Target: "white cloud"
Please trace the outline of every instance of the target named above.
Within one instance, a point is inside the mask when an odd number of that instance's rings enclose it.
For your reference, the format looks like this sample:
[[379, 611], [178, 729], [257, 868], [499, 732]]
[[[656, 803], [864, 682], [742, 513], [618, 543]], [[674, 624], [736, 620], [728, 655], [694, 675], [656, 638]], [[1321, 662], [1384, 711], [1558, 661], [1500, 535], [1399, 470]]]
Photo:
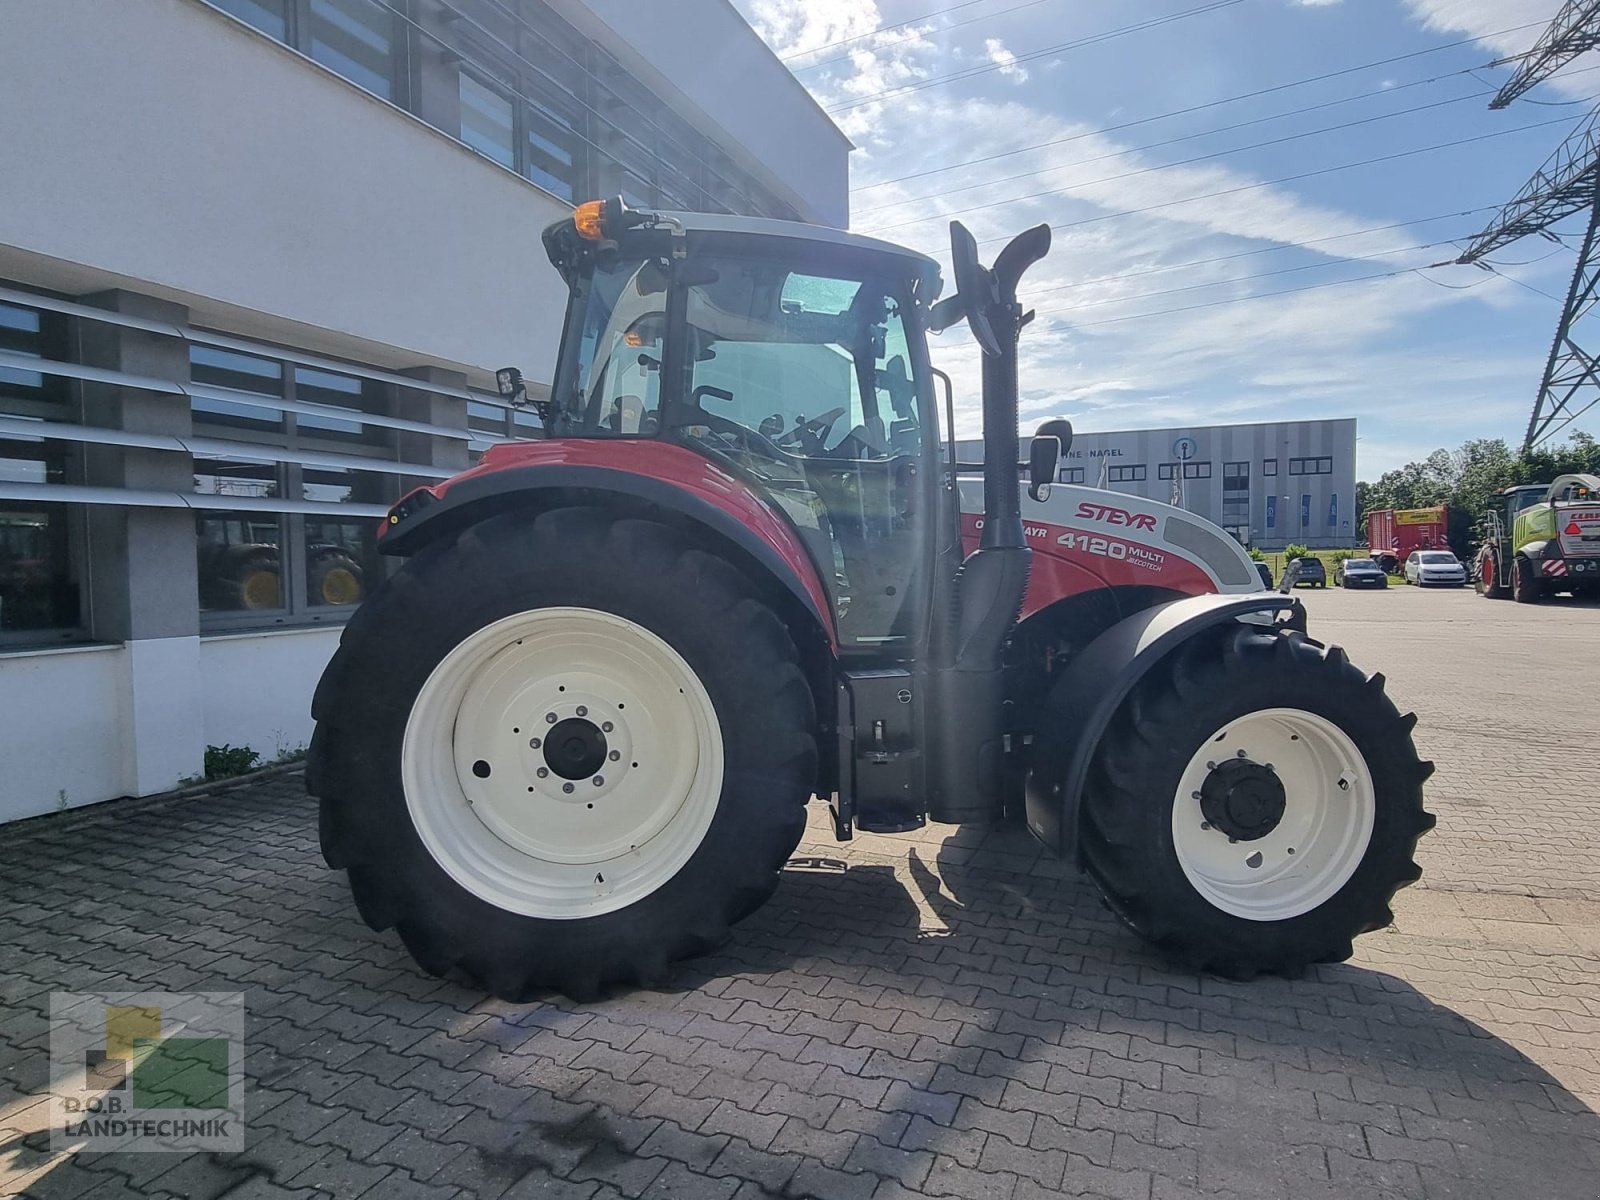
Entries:
[[[1461, 292], [1437, 287], [1407, 270], [1450, 254], [1407, 247], [1462, 231], [1442, 226], [1364, 233], [1418, 212], [1415, 207], [1348, 212], [1242, 169], [1213, 162], [1174, 167], [1094, 129], [1111, 117], [1082, 121], [1037, 82], [1006, 100], [982, 99], [966, 88], [934, 88], [867, 103], [842, 114], [841, 125], [860, 148], [852, 158], [854, 227], [945, 258], [950, 213], [1007, 199], [959, 216], [981, 241], [1002, 239], [1037, 221], [1059, 226], [1052, 253], [1025, 280], [1022, 299], [1040, 314], [1021, 340], [1022, 423], [1063, 414], [1095, 430], [1303, 417], [1357, 416], [1374, 444], [1362, 446], [1363, 478], [1460, 436], [1519, 425], [1539, 350], [1525, 343], [1415, 346], [1419, 333], [1437, 313], [1536, 302], [1504, 280], [1453, 267], [1441, 281], [1477, 285]], [[781, 52], [869, 32], [850, 44], [818, 51], [809, 61], [841, 60], [800, 75], [824, 106], [843, 103], [1009, 51], [996, 39], [970, 39], [964, 48], [928, 36], [936, 26], [870, 33], [882, 21], [874, 5], [832, 0], [737, 0]], [[954, 379], [959, 435], [979, 433], [980, 358], [964, 326], [933, 339], [933, 358]], [[1458, 0], [1465, 8], [1524, 7], [1510, 18], [1483, 17], [1484, 31], [1531, 21], [1524, 5], [1548, 0]], [[1451, 0], [1405, 0], [1424, 20], [1451, 21]], [[876, 186], [888, 180], [1001, 154], [1006, 158]], [[1392, 277], [1319, 288], [1342, 277], [1392, 272]], [[1029, 178], [960, 190], [984, 180], [1025, 173]], [[1306, 268], [1281, 277], [1254, 278], [1287, 268]]]
[[1016, 55], [1006, 47], [1000, 38], [985, 38], [985, 51], [990, 62], [998, 65], [1001, 74], [1021, 84], [1029, 79], [1029, 72], [1016, 64]]
[[1292, 0], [1295, 5], [1301, 7], [1326, 7], [1341, 4], [1344, 0]]

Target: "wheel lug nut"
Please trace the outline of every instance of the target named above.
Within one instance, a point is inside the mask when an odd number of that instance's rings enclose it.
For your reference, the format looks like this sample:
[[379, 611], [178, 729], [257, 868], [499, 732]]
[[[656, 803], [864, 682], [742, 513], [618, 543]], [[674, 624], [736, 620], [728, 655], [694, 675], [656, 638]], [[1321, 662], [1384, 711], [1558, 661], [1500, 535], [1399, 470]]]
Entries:
[[613, 731], [614, 727], [613, 723], [609, 721], [606, 721], [601, 724], [602, 731], [608, 733]]
[[557, 715], [553, 712], [547, 712], [545, 719], [547, 723], [552, 725], [557, 722]]
[[548, 777], [549, 773], [548, 768], [540, 766], [536, 771], [536, 776], [542, 779]]
[[576, 715], [580, 717], [587, 716], [588, 711], [586, 706], [582, 705], [578, 705], [576, 711]]
[[1242, 749], [1237, 751], [1237, 757], [1242, 759], [1248, 757], [1246, 751]]
[[574, 783], [568, 782], [563, 784], [563, 792], [570, 795], [574, 790]]
[[535, 737], [530, 739], [529, 744], [530, 748], [539, 749], [542, 744], [542, 739]]
[[1208, 761], [1206, 764], [1208, 770], [1215, 770], [1217, 764], [1213, 761]]
[[603, 776], [595, 775], [592, 779], [593, 785], [597, 787], [603, 786], [605, 781]]
[[609, 752], [608, 757], [610, 761], [620, 761], [620, 751], [613, 750]]

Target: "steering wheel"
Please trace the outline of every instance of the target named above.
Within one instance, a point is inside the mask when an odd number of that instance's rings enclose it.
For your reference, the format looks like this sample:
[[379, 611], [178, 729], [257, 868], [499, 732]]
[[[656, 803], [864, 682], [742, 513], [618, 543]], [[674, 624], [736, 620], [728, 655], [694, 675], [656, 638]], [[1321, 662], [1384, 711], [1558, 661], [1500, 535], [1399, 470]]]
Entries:
[[718, 415], [701, 412], [696, 423], [705, 425], [713, 432], [730, 439], [749, 453], [779, 461], [785, 461], [788, 457], [773, 440], [760, 431], [750, 429], [736, 422]]
[[795, 427], [775, 440], [775, 444], [781, 447], [798, 447], [808, 455], [817, 455], [823, 450], [827, 437], [836, 421], [848, 411], [842, 407], [836, 407], [812, 419], [798, 422]]

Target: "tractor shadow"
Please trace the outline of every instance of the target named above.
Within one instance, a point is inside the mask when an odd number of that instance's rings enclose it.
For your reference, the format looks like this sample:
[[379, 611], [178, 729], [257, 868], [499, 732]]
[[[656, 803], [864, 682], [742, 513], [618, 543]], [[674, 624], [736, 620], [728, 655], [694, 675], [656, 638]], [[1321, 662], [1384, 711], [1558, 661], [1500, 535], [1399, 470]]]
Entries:
[[[892, 839], [858, 839], [847, 863], [796, 862], [772, 903], [740, 927], [725, 951], [691, 969], [766, 974], [785, 981], [830, 974], [820, 997], [860, 995], [889, 1020], [861, 1024], [847, 1042], [873, 1048], [862, 1074], [899, 1074], [905, 1108], [916, 1110], [921, 1092], [935, 1093], [931, 1106], [962, 1092], [988, 1109], [1035, 1113], [1027, 1143], [1034, 1150], [1064, 1149], [1104, 1168], [1146, 1153], [1152, 1169], [1183, 1186], [1228, 1194], [1299, 1195], [1316, 1180], [1336, 1194], [1590, 1197], [1600, 1162], [1600, 1117], [1556, 1076], [1502, 1037], [1430, 997], [1407, 979], [1471, 978], [1474, 991], [1499, 991], [1535, 1044], [1538, 1024], [1561, 1024], [1535, 992], [1546, 991], [1540, 969], [1513, 965], [1505, 948], [1438, 943], [1389, 931], [1359, 941], [1357, 963], [1321, 965], [1297, 979], [1264, 978], [1244, 984], [1177, 969], [1152, 953], [1105, 908], [1091, 884], [1040, 851], [1021, 828], [946, 830], [906, 846]], [[923, 1147], [961, 1159], [971, 1135], [922, 1120]], [[1574, 1052], [1582, 1037], [1570, 1033], [1550, 1057], [1593, 1079], [1600, 1054]], [[906, 1113], [887, 1110], [861, 1129], [891, 1145], [906, 1136]], [[1572, 985], [1570, 967], [1550, 966]], [[1070, 1158], [1064, 1190], [1075, 1187]]]

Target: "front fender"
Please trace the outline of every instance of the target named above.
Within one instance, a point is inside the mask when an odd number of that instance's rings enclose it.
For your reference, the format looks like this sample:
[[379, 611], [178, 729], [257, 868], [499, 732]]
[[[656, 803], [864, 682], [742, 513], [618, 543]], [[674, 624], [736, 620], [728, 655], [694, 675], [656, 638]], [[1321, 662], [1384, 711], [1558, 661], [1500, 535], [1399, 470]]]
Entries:
[[1063, 857], [1078, 858], [1079, 810], [1092, 759], [1113, 716], [1135, 685], [1152, 667], [1190, 637], [1227, 622], [1260, 617], [1305, 631], [1305, 613], [1296, 597], [1268, 592], [1242, 595], [1209, 594], [1180, 599], [1139, 611], [1118, 622], [1090, 643], [1054, 684], [1035, 732], [1025, 798], [1027, 825], [1037, 839]]

